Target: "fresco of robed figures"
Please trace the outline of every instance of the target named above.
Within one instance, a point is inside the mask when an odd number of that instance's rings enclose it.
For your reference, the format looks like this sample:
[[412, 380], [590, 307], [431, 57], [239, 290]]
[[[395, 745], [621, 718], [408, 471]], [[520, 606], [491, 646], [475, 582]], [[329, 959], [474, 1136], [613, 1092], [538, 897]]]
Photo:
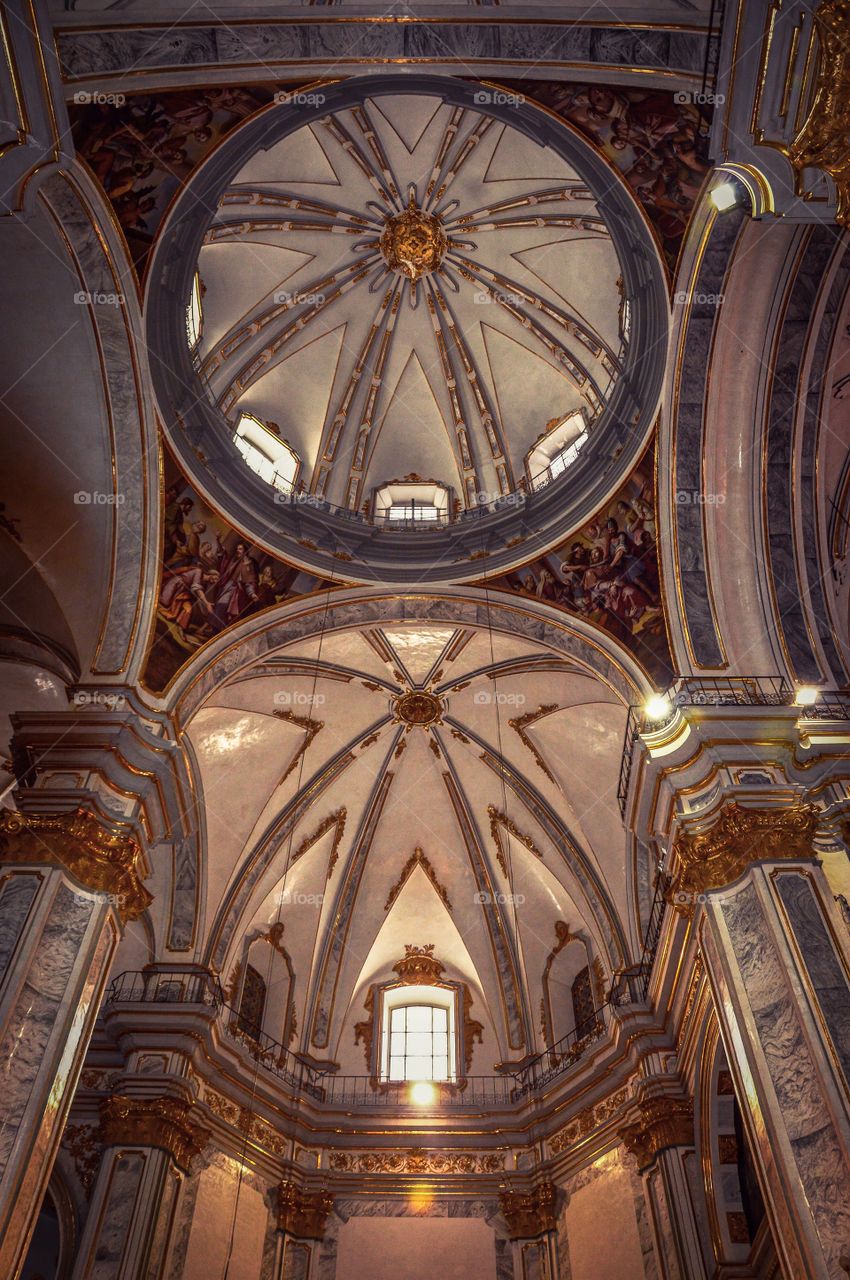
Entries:
[[[262, 83], [250, 86], [217, 86], [127, 96], [123, 102], [74, 105], [70, 109], [75, 146], [101, 183], [113, 205], [140, 274], [169, 201], [188, 176], [226, 134], [272, 100], [278, 88], [295, 89], [293, 84]], [[657, 231], [669, 265], [673, 266], [695, 201], [709, 168], [707, 149], [710, 108], [696, 106], [681, 93], [606, 85], [524, 80], [505, 87], [548, 106], [592, 140], [623, 175]]]
[[672, 681], [672, 666], [662, 607], [657, 554], [653, 480], [655, 459], [651, 450], [610, 504], [566, 542], [517, 571], [491, 581], [489, 585], [502, 586], [520, 594], [554, 604], [601, 627], [628, 648], [660, 687]]
[[180, 668], [204, 643], [249, 615], [322, 586], [320, 579], [285, 563], [250, 542], [213, 511], [182, 476], [171, 458], [166, 455], [164, 532], [156, 630], [145, 673], [145, 684], [159, 692]]

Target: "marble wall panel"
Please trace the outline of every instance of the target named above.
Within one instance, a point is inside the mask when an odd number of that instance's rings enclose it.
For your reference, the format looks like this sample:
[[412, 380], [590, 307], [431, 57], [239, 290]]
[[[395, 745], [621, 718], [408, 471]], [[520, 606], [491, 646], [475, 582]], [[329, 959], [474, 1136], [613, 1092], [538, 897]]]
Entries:
[[35, 898], [41, 878], [35, 874], [15, 874], [7, 877], [0, 887], [0, 980], [5, 975], [8, 965], [22, 932], [23, 926]]

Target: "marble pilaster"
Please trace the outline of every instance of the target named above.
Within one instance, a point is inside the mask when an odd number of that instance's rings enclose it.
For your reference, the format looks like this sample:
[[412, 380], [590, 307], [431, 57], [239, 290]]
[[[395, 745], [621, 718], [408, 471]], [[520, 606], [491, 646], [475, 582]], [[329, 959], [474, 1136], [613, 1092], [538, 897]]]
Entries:
[[651, 1214], [655, 1246], [667, 1280], [705, 1280], [706, 1276], [702, 1247], [683, 1160], [683, 1155], [694, 1147], [693, 1105], [688, 1099], [654, 1095], [638, 1103], [621, 1133], [624, 1144], [635, 1159], [643, 1181], [645, 1197]]
[[839, 1260], [850, 1239], [850, 1097], [847, 1086], [847, 1032], [850, 1021], [850, 957], [824, 874], [811, 852], [816, 816], [810, 806], [771, 810], [749, 810], [729, 805], [717, 822], [697, 836], [683, 835], [677, 843], [680, 874], [671, 899], [681, 910], [698, 912], [697, 926], [725, 1046], [754, 1153], [769, 1220], [785, 1274], [821, 1279], [841, 1276]]
[[3, 1084], [0, 1105], [0, 1275], [14, 1276], [23, 1262], [94, 1025], [123, 920], [138, 914], [150, 900], [137, 875], [138, 850], [133, 841], [82, 813], [53, 816], [0, 812], [0, 1051]]
[[176, 1232], [178, 1202], [190, 1164], [205, 1146], [210, 1132], [193, 1122], [191, 1103], [168, 1096], [158, 1098], [113, 1096], [101, 1106], [101, 1133], [105, 1147], [74, 1269], [72, 1280], [146, 1280], [149, 1275], [162, 1275]]

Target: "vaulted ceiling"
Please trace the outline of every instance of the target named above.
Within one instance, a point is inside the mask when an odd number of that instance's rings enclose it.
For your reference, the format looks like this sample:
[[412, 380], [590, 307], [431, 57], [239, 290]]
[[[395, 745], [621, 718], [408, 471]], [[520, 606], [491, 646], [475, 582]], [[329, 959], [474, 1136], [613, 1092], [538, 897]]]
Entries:
[[[209, 390], [230, 418], [242, 410], [274, 422], [302, 460], [306, 487], [340, 505], [359, 507], [376, 485], [414, 473], [450, 485], [466, 506], [513, 490], [524, 473], [525, 455], [550, 421], [580, 409], [591, 422], [600, 414], [621, 366], [621, 280], [617, 254], [593, 194], [571, 163], [505, 121], [424, 93], [367, 97], [351, 108], [331, 111], [249, 158], [224, 192], [200, 254], [199, 269], [205, 290], [202, 368]], [[482, 88], [481, 102], [509, 117], [512, 95]], [[321, 105], [318, 91], [300, 95]]]
[[303, 1050], [363, 1072], [352, 1034], [367, 984], [388, 975], [407, 944], [433, 944], [451, 976], [468, 983], [489, 1029], [484, 1068], [540, 1048], [538, 1024], [542, 971], [556, 941], [555, 924], [564, 921], [608, 975], [624, 960], [629, 915], [626, 840], [615, 798], [626, 709], [619, 693], [587, 667], [532, 640], [479, 628], [420, 622], [335, 631], [282, 646], [223, 682], [197, 709], [186, 730], [207, 805], [206, 954], [227, 981], [244, 954], [244, 940], [280, 921], [296, 977], [298, 1043]]

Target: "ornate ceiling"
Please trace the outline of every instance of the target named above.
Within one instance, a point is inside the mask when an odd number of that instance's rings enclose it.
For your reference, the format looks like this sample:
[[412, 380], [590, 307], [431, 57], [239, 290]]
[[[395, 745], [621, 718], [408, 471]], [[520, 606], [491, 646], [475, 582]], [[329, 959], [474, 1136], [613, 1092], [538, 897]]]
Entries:
[[[551, 545], [593, 514], [635, 463], [653, 423], [661, 379], [666, 326], [663, 271], [650, 231], [622, 180], [596, 150], [561, 120], [517, 94], [454, 80], [384, 76], [316, 87], [279, 100], [235, 130], [203, 163], [172, 210], [156, 244], [148, 288], [148, 328], [161, 411], [181, 464], [209, 500], [257, 543], [306, 568], [350, 581], [459, 581], [479, 577], [482, 557], [501, 570], [528, 559], [527, 540]], [[475, 508], [477, 517], [439, 530], [383, 533], [363, 514], [377, 485], [411, 476], [437, 481], [451, 489], [459, 513]], [[271, 424], [300, 457], [305, 499], [283, 501], [247, 467], [231, 436], [242, 412]], [[587, 443], [565, 472], [545, 487], [517, 494], [542, 464], [526, 457], [549, 423], [581, 414], [589, 427]], [[205, 287], [203, 334], [194, 355], [187, 347], [184, 318], [196, 264]]]
[[342, 1061], [344, 1070], [363, 1072], [352, 1034], [367, 986], [402, 956], [405, 944], [432, 944], [453, 977], [468, 982], [485, 1025], [485, 1053], [476, 1070], [540, 1047], [538, 1022], [542, 974], [561, 920], [606, 974], [623, 962], [630, 915], [625, 839], [616, 798], [626, 699], [586, 661], [607, 662], [589, 647], [584, 662], [540, 639], [507, 634], [500, 614], [495, 629], [428, 619], [424, 605], [421, 620], [332, 629], [273, 647], [245, 667], [233, 656], [231, 671], [196, 708], [186, 730], [207, 801], [206, 955], [228, 980], [243, 954], [244, 940], [280, 921], [296, 978], [296, 1008], [301, 1050]]
[[[201, 372], [216, 402], [232, 422], [243, 411], [277, 424], [302, 461], [301, 478], [307, 489], [343, 507], [359, 509], [379, 484], [414, 473], [451, 487], [463, 507], [477, 507], [514, 490], [526, 474], [525, 455], [549, 422], [580, 410], [590, 424], [601, 414], [623, 364], [621, 269], [600, 206], [573, 164], [511, 125], [512, 95], [481, 88], [473, 106], [455, 106], [427, 93], [365, 96], [353, 106], [319, 116], [247, 161], [222, 194], [198, 266], [205, 289]], [[481, 105], [503, 106], [502, 119], [482, 113]], [[293, 97], [322, 103], [318, 90]]]

